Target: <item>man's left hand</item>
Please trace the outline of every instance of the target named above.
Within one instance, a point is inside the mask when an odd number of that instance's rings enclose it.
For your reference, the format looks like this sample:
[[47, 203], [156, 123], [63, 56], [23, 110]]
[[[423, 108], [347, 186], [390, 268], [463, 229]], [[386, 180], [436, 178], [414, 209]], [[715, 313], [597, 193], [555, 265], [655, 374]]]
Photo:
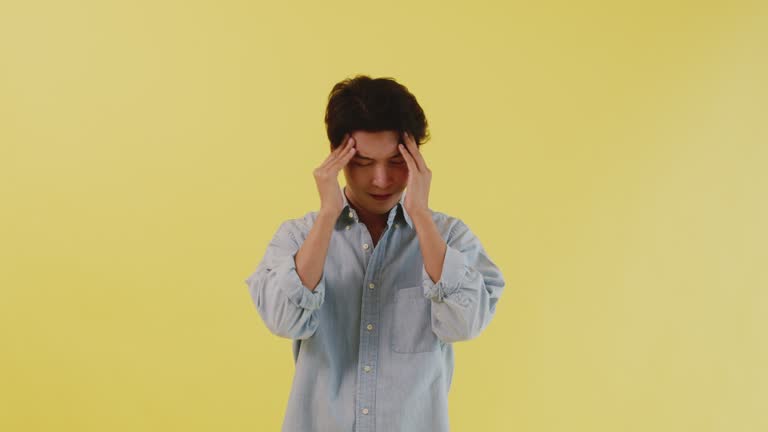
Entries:
[[413, 137], [408, 132], [404, 132], [405, 146], [398, 144], [398, 148], [405, 160], [409, 170], [407, 186], [407, 193], [404, 202], [404, 207], [409, 214], [424, 213], [429, 214], [428, 199], [432, 173], [426, 164]]

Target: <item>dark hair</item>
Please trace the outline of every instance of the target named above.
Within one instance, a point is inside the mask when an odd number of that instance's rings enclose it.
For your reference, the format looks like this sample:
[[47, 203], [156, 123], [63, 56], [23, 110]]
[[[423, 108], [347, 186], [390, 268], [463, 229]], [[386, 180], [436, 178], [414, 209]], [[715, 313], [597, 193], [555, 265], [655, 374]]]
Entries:
[[337, 148], [346, 134], [360, 129], [371, 132], [390, 130], [397, 131], [400, 142], [404, 142], [402, 134], [405, 130], [412, 135], [419, 147], [430, 139], [426, 117], [414, 95], [410, 93], [406, 87], [398, 83], [392, 78], [372, 78], [366, 75], [358, 75], [353, 78], [348, 78], [334, 85], [329, 95], [325, 116], [326, 131], [332, 147]]

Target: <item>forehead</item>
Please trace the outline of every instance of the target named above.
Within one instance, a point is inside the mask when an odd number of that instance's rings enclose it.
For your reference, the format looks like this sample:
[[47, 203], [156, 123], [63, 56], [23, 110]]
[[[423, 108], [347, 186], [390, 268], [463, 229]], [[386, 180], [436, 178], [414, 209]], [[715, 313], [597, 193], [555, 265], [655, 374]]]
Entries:
[[395, 131], [378, 131], [374, 132], [366, 131], [355, 131], [351, 133], [356, 142], [356, 147], [359, 153], [365, 156], [375, 158], [382, 158], [391, 157], [397, 150], [397, 145], [399, 141], [399, 134]]

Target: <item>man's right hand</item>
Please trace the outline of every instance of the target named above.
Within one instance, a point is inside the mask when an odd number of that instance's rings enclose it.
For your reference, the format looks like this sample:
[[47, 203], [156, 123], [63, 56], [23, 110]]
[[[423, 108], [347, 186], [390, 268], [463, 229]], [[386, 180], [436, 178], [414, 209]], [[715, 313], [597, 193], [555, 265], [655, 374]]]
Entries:
[[338, 182], [338, 174], [354, 155], [356, 150], [354, 138], [346, 134], [337, 148], [333, 150], [320, 166], [315, 169], [313, 173], [321, 200], [321, 212], [328, 212], [334, 215], [338, 215], [341, 211], [343, 207], [343, 202], [342, 191]]

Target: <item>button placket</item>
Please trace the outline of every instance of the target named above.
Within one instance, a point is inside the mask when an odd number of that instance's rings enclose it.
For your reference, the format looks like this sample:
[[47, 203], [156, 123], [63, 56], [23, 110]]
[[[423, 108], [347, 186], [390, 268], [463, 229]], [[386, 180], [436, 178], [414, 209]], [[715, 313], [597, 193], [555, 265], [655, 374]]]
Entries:
[[380, 313], [379, 297], [377, 287], [380, 282], [376, 278], [380, 271], [379, 266], [384, 260], [382, 255], [385, 248], [373, 248], [372, 239], [366, 226], [361, 224], [361, 245], [366, 269], [362, 289], [361, 331], [360, 335], [357, 397], [356, 404], [359, 412], [366, 420], [358, 423], [360, 430], [368, 430], [373, 427], [375, 415], [375, 398], [377, 371], [375, 367], [378, 358], [379, 340], [378, 322]]

